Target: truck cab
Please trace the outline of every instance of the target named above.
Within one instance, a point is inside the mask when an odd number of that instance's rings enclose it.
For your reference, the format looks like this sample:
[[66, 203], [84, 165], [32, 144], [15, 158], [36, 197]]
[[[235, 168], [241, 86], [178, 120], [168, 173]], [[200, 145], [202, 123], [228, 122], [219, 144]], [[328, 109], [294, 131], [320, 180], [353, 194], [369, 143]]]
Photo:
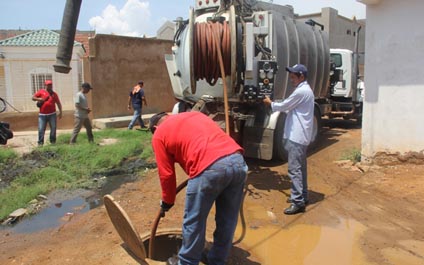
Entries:
[[332, 101], [332, 110], [329, 118], [337, 117], [341, 117], [344, 119], [355, 119], [360, 123], [362, 116], [362, 107], [364, 92], [364, 82], [359, 77], [355, 68], [357, 67], [354, 61], [354, 52], [347, 49], [330, 49], [330, 57], [335, 69], [336, 75], [340, 76], [331, 88], [330, 91], [330, 97]]

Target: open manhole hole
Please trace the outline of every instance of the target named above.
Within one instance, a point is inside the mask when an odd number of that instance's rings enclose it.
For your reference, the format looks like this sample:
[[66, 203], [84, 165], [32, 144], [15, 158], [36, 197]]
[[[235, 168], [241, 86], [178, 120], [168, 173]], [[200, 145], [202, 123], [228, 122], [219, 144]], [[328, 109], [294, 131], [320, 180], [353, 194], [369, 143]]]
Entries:
[[146, 261], [146, 257], [154, 261], [165, 262], [170, 258], [177, 255], [182, 243], [182, 229], [170, 229], [158, 230], [154, 238], [155, 251], [153, 257], [148, 257], [147, 252], [149, 250], [150, 238], [150, 232], [140, 235], [137, 231], [126, 213], [120, 205], [115, 201], [113, 197], [109, 195], [104, 195], [104, 203], [109, 216], [115, 228], [123, 241], [132, 254], [136, 256], [138, 259]]

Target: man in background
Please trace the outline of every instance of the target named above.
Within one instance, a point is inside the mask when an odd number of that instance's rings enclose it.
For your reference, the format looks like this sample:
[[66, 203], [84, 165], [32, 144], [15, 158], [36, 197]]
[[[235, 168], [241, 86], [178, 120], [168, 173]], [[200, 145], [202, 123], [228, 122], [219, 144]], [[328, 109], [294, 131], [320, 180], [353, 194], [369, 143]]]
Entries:
[[144, 124], [144, 123], [141, 117], [143, 102], [145, 106], [147, 106], [147, 102], [145, 97], [143, 88], [144, 84], [144, 82], [140, 80], [136, 86], [130, 91], [128, 99], [128, 110], [130, 110], [132, 106], [134, 112], [133, 117], [128, 127], [129, 130], [132, 130], [137, 120], [142, 129], [147, 128]]
[[93, 142], [94, 138], [93, 136], [91, 122], [88, 115], [92, 110], [88, 107], [88, 103], [86, 95], [89, 93], [92, 88], [89, 83], [82, 83], [80, 90], [76, 95], [75, 100], [75, 108], [76, 106], [74, 117], [74, 126], [72, 134], [70, 141], [70, 145], [76, 143], [77, 137], [83, 125], [85, 127], [88, 139], [89, 142]]
[[[56, 143], [57, 117], [60, 119], [62, 118], [62, 106], [59, 98], [56, 92], [53, 91], [53, 85], [52, 80], [45, 80], [45, 89], [41, 89], [34, 94], [32, 98], [33, 101], [37, 101], [37, 107], [39, 107], [38, 126], [38, 145], [41, 146], [44, 144], [44, 137], [47, 124], [49, 124], [50, 130], [50, 143], [52, 144]], [[56, 104], [59, 110], [59, 115], [56, 114]]]

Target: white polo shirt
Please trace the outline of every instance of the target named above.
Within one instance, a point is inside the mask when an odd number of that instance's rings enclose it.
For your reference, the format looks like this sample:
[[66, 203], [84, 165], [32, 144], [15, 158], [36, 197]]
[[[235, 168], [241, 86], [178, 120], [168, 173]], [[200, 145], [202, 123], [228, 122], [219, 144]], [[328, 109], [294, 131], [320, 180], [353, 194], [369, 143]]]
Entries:
[[289, 97], [282, 102], [272, 102], [271, 106], [273, 111], [286, 112], [287, 114], [284, 131], [283, 139], [288, 139], [296, 143], [304, 145], [309, 145], [312, 135], [314, 112], [314, 94], [308, 83], [305, 81], [300, 83]]

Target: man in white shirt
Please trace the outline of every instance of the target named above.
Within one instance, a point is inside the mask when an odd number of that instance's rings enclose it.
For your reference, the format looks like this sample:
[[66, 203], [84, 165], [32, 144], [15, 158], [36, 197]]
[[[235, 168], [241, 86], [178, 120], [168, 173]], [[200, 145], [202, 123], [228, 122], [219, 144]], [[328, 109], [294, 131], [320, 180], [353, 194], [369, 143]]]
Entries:
[[89, 118], [89, 114], [91, 110], [88, 105], [88, 100], [87, 102], [86, 94], [88, 94], [92, 88], [89, 83], [82, 83], [80, 91], [76, 94], [75, 101], [75, 108], [74, 123], [74, 127], [70, 141], [70, 145], [76, 143], [77, 137], [83, 125], [85, 127], [89, 143], [92, 143], [94, 139], [92, 131], [92, 127], [91, 122]]
[[271, 106], [272, 111], [287, 112], [285, 123], [283, 140], [284, 146], [288, 153], [288, 174], [292, 182], [291, 189], [291, 197], [286, 201], [291, 203], [290, 207], [284, 210], [284, 214], [295, 214], [305, 211], [305, 207], [308, 203], [307, 166], [307, 148], [311, 140], [313, 126], [314, 112], [314, 94], [307, 81], [307, 68], [301, 64], [297, 64], [292, 67], [286, 67], [286, 71], [288, 71], [290, 80], [295, 89], [291, 95], [282, 102], [272, 102], [268, 96], [263, 101], [266, 105]]

